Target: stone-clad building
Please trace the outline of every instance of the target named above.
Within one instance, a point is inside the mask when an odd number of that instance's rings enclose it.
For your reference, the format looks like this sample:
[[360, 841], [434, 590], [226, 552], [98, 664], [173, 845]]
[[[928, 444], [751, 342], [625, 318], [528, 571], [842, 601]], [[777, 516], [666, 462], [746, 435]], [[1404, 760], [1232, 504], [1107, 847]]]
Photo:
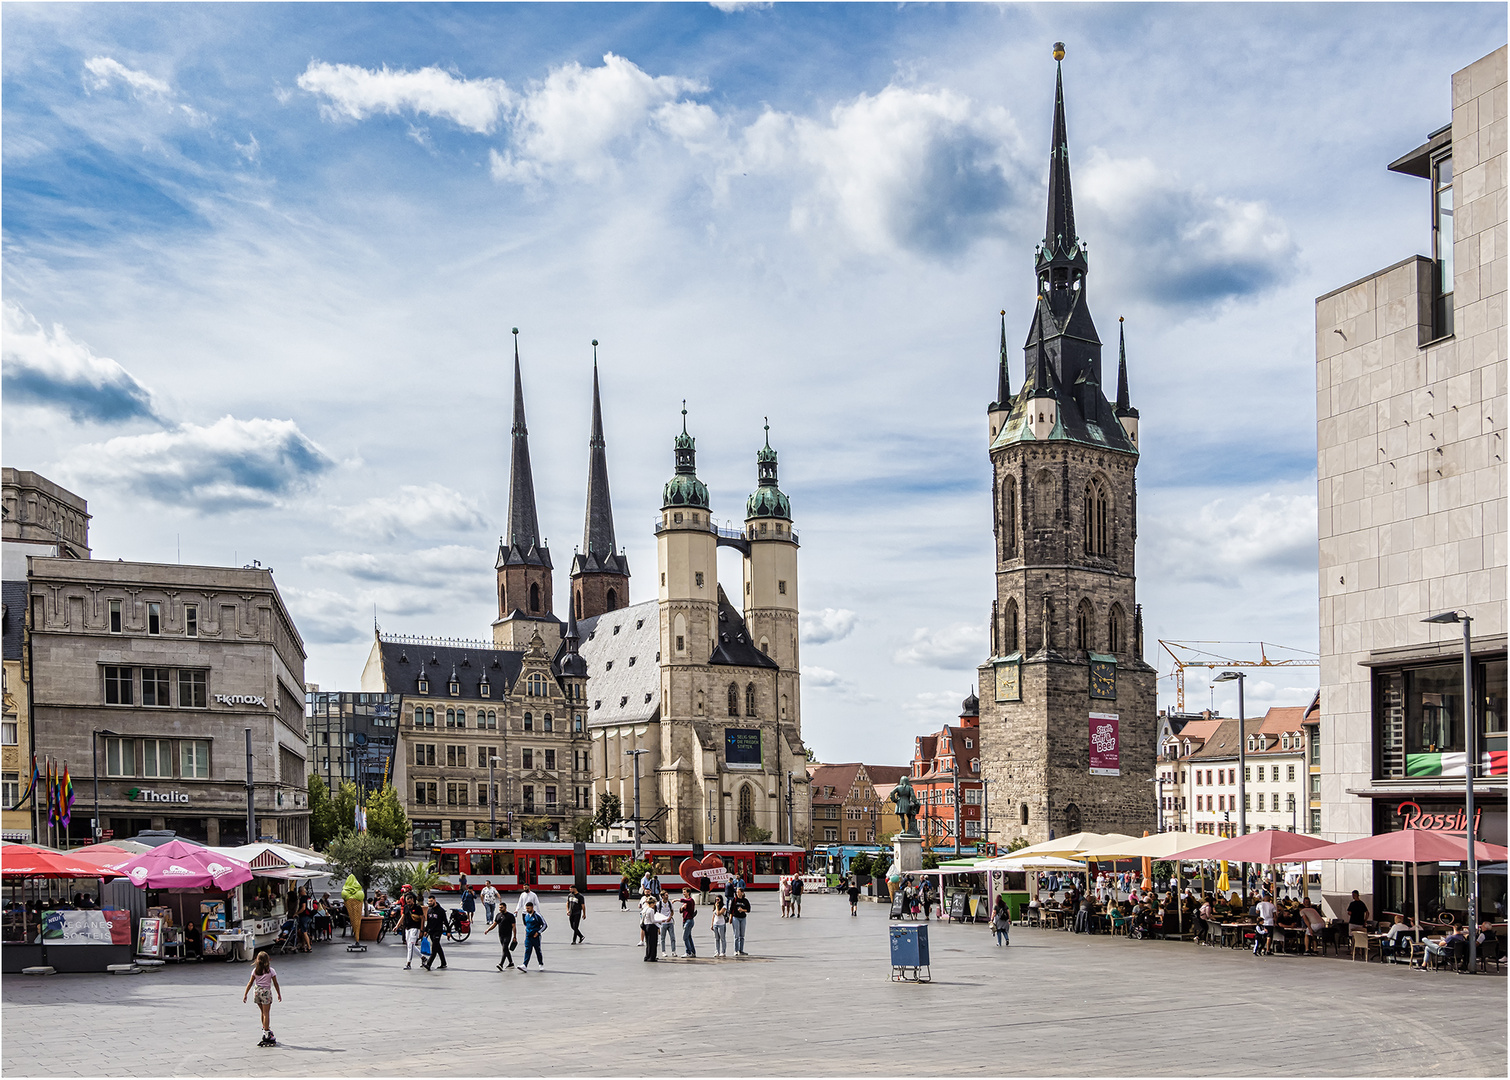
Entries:
[[[1321, 656], [1320, 832], [1325, 839], [1346, 840], [1463, 814], [1467, 719], [1477, 723], [1476, 824], [1483, 839], [1506, 843], [1507, 706], [1506, 697], [1506, 432], [1507, 52], [1502, 47], [1451, 76], [1451, 121], [1388, 167], [1420, 185], [1422, 237], [1430, 236], [1430, 257], [1414, 256], [1322, 296], [1316, 302], [1320, 650]], [[1397, 865], [1342, 862], [1322, 864], [1327, 890], [1372, 892], [1371, 910], [1397, 910], [1414, 887]], [[1442, 905], [1466, 914], [1466, 872], [1428, 864], [1420, 880], [1423, 910]], [[1475, 698], [1471, 711], [1462, 690], [1462, 625], [1428, 625], [1421, 620], [1455, 610], [1471, 617]], [[1505, 894], [1505, 878], [1485, 875], [1479, 879], [1484, 911]]]
[[[747, 499], [745, 531], [729, 534], [718, 529], [711, 515], [707, 486], [696, 475], [695, 441], [686, 428], [674, 440], [676, 472], [664, 488], [661, 520], [657, 525], [658, 599], [582, 620], [582, 654], [587, 663], [593, 766], [598, 790], [618, 795], [627, 818], [633, 814], [636, 762], [640, 778], [640, 814], [647, 836], [670, 842], [746, 842], [761, 829], [776, 843], [808, 842], [810, 803], [801, 731], [798, 639], [797, 536], [792, 527], [789, 500], [777, 484], [777, 453], [768, 444], [757, 453], [758, 489]], [[743, 553], [743, 612], [731, 602], [717, 579], [718, 546], [732, 546]]]
[[1056, 81], [1046, 234], [1036, 256], [1037, 301], [1027, 340], [1024, 384], [1012, 394], [1003, 318], [997, 399], [988, 408], [996, 556], [996, 599], [992, 605], [991, 657], [980, 669], [982, 768], [995, 801], [996, 833], [1035, 841], [1084, 830], [1137, 834], [1155, 826], [1154, 795], [1146, 781], [1155, 759], [1155, 670], [1143, 660], [1134, 563], [1137, 512], [1138, 412], [1130, 403], [1124, 338], [1120, 333], [1116, 404], [1105, 397], [1100, 339], [1087, 304], [1088, 257], [1075, 228], [1061, 72]]

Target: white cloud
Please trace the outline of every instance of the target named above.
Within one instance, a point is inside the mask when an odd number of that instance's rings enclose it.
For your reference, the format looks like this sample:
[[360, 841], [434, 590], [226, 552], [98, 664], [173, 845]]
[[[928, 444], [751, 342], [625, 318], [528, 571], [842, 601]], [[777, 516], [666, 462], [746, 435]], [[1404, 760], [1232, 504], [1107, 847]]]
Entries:
[[1209, 195], [1203, 188], [1183, 186], [1176, 174], [1146, 158], [1116, 159], [1095, 151], [1075, 175], [1077, 205], [1117, 239], [1097, 246], [1112, 253], [1111, 268], [1120, 288], [1159, 302], [1194, 304], [1261, 291], [1284, 280], [1293, 269], [1297, 248], [1285, 223], [1262, 202]]
[[821, 644], [842, 640], [853, 631], [857, 623], [856, 613], [847, 609], [824, 608], [820, 610], [803, 614], [800, 620], [800, 633], [805, 644]]
[[801, 669], [801, 675], [804, 686], [810, 688], [837, 688], [847, 684], [847, 680], [834, 671], [823, 667], [803, 665]]
[[241, 420], [227, 416], [206, 427], [187, 422], [170, 431], [114, 438], [102, 443], [82, 445], [67, 455], [62, 466], [64, 474], [89, 484], [110, 485], [162, 503], [181, 506], [203, 513], [277, 505], [334, 465], [332, 459], [290, 420], [259, 419]]
[[434, 66], [415, 70], [367, 69], [359, 66], [312, 61], [296, 81], [300, 88], [325, 99], [321, 110], [328, 115], [360, 120], [375, 113], [398, 114], [406, 111], [450, 120], [460, 127], [479, 134], [491, 133], [514, 96], [502, 79], [463, 79]]
[[1187, 580], [1235, 587], [1248, 575], [1297, 574], [1314, 578], [1317, 562], [1317, 503], [1314, 490], [1292, 495], [1266, 491], [1246, 498], [1222, 496], [1208, 501], [1191, 517], [1169, 520], [1155, 516], [1144, 523], [1146, 546], [1154, 576], [1167, 575]]
[[260, 145], [254, 134], [248, 133], [248, 143], [244, 144], [232, 140], [232, 146], [241, 157], [249, 163], [254, 163], [260, 158]]
[[936, 723], [937, 727], [929, 727], [918, 734], [929, 733], [957, 719], [960, 706], [965, 696], [965, 692], [945, 691], [930, 691], [918, 693], [898, 704], [900, 709], [922, 723]]
[[893, 661], [899, 664], [930, 666], [952, 670], [972, 670], [986, 659], [988, 647], [987, 629], [983, 624], [961, 623], [939, 630], [917, 628], [907, 643], [893, 653]]
[[169, 84], [144, 72], [129, 68], [110, 57], [96, 56], [85, 61], [86, 83], [92, 89], [105, 89], [116, 83], [126, 86], [137, 98], [148, 96], [163, 98], [172, 97], [172, 90]]
[[767, 9], [773, 7], [772, 0], [709, 0], [711, 6], [726, 13], [755, 9]]
[[442, 546], [415, 551], [391, 551], [378, 553], [342, 551], [306, 556], [300, 562], [308, 569], [318, 571], [334, 571], [365, 581], [451, 588], [455, 587], [474, 588], [479, 574], [485, 575], [492, 570], [490, 555], [487, 550], [457, 545]]
[[392, 494], [376, 496], [354, 506], [338, 509], [336, 518], [353, 532], [392, 539], [401, 534], [410, 534], [473, 530], [485, 526], [485, 520], [476, 501], [438, 483], [423, 485], [402, 485]]
[[[647, 128], [657, 109], [703, 87], [696, 81], [675, 76], [651, 76], [627, 59], [608, 52], [601, 67], [585, 68], [573, 61], [554, 69], [521, 100], [513, 120], [514, 148], [510, 155], [492, 154], [493, 176], [502, 179], [531, 179], [550, 167], [565, 167], [581, 178], [595, 178], [609, 166], [611, 145]], [[690, 137], [707, 126], [711, 112], [688, 108], [660, 113], [661, 123]]]
[[114, 360], [95, 355], [88, 345], [73, 339], [64, 327], [55, 323], [50, 332], [20, 305], [7, 300], [0, 315], [3, 336], [0, 340], [0, 363], [3, 367], [4, 391], [11, 402], [24, 402], [62, 410], [76, 421], [117, 422], [157, 418], [151, 391]]

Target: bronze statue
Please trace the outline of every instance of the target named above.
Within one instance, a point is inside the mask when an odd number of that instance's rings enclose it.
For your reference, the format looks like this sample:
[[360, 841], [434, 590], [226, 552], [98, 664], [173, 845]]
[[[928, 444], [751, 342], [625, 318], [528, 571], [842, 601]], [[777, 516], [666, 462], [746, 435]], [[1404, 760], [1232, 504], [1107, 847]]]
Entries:
[[902, 835], [912, 837], [918, 836], [917, 816], [921, 805], [915, 794], [908, 777], [904, 775], [888, 797], [896, 805], [898, 816], [903, 819], [904, 827]]

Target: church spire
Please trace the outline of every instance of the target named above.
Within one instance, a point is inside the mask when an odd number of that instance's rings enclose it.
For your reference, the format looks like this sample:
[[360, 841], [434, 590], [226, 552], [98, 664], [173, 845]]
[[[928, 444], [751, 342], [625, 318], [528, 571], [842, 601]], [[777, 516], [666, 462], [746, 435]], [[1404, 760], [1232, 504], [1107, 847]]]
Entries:
[[1125, 343], [1125, 321], [1124, 317], [1119, 316], [1119, 365], [1116, 413], [1119, 417], [1130, 413], [1136, 416], [1136, 411], [1131, 407], [1129, 390]]
[[616, 548], [602, 420], [599, 379], [596, 355], [597, 340], [594, 340], [593, 392], [586, 516], [584, 531], [583, 551], [586, 555], [601, 558], [613, 555]]
[[543, 548], [539, 529], [529, 450], [518, 343], [518, 329], [514, 327], [514, 387], [509, 514], [509, 528], [506, 540], [508, 546], [526, 555], [536, 548]]
[[1001, 310], [1001, 331], [999, 353], [999, 370], [997, 396], [995, 408], [1005, 408], [1010, 404], [1011, 398], [1009, 380], [1008, 357], [1008, 350], [1005, 325], [1005, 309]]
[[1045, 238], [1045, 246], [1055, 250], [1068, 250], [1076, 240], [1062, 80], [1063, 42], [1055, 42], [1054, 57], [1056, 61], [1056, 88], [1050, 160], [1048, 209]]
[[[1086, 252], [1077, 235], [1074, 216], [1062, 77], [1063, 42], [1056, 42], [1054, 48], [1056, 64], [1056, 88], [1048, 183], [1048, 200], [1045, 236], [1037, 254], [1036, 269], [1039, 291], [1045, 294], [1054, 317], [1053, 333], [1066, 333], [1099, 343], [1084, 307], [1083, 286], [1088, 267]], [[1071, 316], [1077, 307], [1084, 317], [1072, 325]]]

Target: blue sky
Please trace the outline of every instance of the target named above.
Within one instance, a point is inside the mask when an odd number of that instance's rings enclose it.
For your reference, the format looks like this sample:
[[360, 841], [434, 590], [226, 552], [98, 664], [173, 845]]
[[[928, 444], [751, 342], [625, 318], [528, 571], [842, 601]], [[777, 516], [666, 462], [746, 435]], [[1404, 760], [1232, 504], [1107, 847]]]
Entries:
[[[376, 609], [385, 630], [484, 637], [493, 614], [493, 553], [506, 511], [510, 327], [519, 333], [541, 519], [562, 577], [581, 535], [593, 338], [598, 338], [616, 523], [634, 570], [633, 599], [652, 597], [654, 519], [684, 396], [717, 516], [739, 518], [767, 415], [802, 539], [805, 737], [827, 759], [905, 760], [914, 735], [949, 719], [983, 658], [992, 585], [984, 410], [994, 391], [999, 309], [1014, 348], [1027, 333], [1034, 242], [1041, 236], [1055, 40], [1061, 40], [1079, 226], [1090, 252], [1089, 299], [1105, 339], [1126, 316], [1133, 399], [1141, 411], [1139, 578], [1151, 663], [1157, 638], [1273, 641], [1313, 649], [1316, 639], [1313, 297], [1427, 248], [1425, 185], [1383, 167], [1449, 119], [1450, 74], [1505, 42], [1504, 5], [652, 5], [3, 5], [4, 458], [40, 471], [88, 497], [99, 556], [270, 565], [307, 641], [309, 680], [354, 689]], [[1309, 700], [1313, 671], [1250, 682], [1249, 707]], [[1212, 700], [1192, 678], [1191, 706]]]

